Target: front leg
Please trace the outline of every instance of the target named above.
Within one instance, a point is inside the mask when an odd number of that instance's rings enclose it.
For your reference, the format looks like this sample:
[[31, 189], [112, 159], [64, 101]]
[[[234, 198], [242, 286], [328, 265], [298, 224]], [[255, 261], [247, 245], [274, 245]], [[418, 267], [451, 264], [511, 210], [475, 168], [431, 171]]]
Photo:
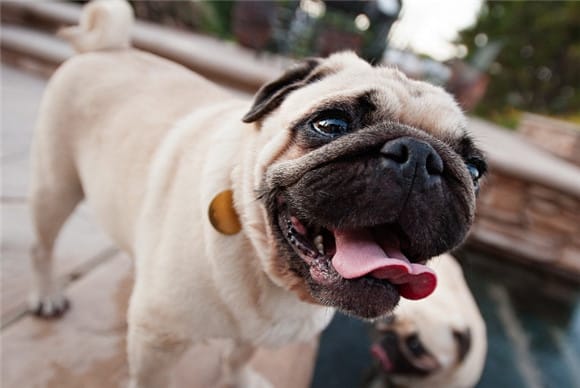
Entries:
[[138, 324], [130, 324], [128, 336], [128, 354], [129, 362], [130, 388], [166, 388], [172, 386], [172, 374], [174, 367], [185, 352], [190, 346], [191, 340], [177, 337], [172, 334], [155, 329], [142, 326]]
[[234, 342], [230, 348], [224, 352], [222, 360], [222, 371], [220, 388], [271, 388], [273, 385], [262, 376], [251, 368], [248, 364], [255, 352], [256, 348], [249, 344]]
[[171, 387], [172, 377], [174, 367], [192, 343], [190, 331], [182, 331], [183, 326], [176, 321], [169, 303], [157, 304], [151, 303], [151, 295], [139, 291], [140, 287], [137, 283], [130, 301], [128, 320], [128, 340], [129, 388], [164, 388]]

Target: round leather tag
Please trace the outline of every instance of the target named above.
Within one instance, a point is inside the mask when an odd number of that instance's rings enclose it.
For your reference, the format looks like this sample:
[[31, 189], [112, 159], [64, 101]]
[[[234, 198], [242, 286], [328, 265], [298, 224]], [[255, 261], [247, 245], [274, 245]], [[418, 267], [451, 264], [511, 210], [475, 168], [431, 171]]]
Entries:
[[213, 227], [219, 232], [226, 235], [234, 235], [241, 231], [241, 226], [239, 217], [233, 206], [233, 194], [232, 190], [225, 190], [216, 195], [211, 202], [209, 208], [208, 213], [209, 219]]

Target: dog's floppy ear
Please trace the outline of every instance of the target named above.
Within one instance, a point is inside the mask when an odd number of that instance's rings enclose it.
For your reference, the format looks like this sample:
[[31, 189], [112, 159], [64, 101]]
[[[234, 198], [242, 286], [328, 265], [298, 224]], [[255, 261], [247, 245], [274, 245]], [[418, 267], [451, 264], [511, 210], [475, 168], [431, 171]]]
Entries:
[[257, 93], [253, 105], [243, 118], [242, 121], [246, 123], [255, 122], [278, 107], [282, 102], [288, 93], [303, 86], [307, 83], [308, 76], [321, 61], [315, 58], [308, 58], [294, 67], [285, 72], [281, 77], [274, 81], [263, 86]]

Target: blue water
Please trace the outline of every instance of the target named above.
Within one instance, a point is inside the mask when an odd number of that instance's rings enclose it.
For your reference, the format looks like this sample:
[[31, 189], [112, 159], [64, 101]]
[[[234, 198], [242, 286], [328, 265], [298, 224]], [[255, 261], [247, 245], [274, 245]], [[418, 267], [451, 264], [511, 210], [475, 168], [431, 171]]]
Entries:
[[[507, 260], [465, 249], [456, 254], [461, 260], [466, 278], [486, 322], [488, 334], [488, 353], [485, 368], [477, 388], [519, 387], [528, 388], [544, 387], [551, 388], [580, 388], [580, 285], [555, 276], [533, 270]], [[352, 388], [361, 386], [364, 374], [371, 363], [367, 325], [359, 320], [338, 314], [322, 336], [315, 372], [311, 386], [315, 388]], [[504, 313], [499, 312], [502, 305]]]

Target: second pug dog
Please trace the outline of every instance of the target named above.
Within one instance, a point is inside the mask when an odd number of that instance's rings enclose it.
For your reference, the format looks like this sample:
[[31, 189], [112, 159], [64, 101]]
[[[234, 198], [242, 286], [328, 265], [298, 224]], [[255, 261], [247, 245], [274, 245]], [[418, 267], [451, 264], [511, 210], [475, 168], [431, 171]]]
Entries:
[[167, 387], [172, 366], [189, 346], [209, 338], [230, 338], [236, 346], [224, 365], [224, 384], [255, 386], [266, 383], [244, 366], [256, 346], [275, 346], [312, 337], [326, 326], [335, 308], [368, 319], [390, 312], [400, 298], [421, 299], [433, 291], [437, 277], [423, 262], [461, 243], [473, 221], [476, 188], [486, 162], [466, 131], [466, 120], [451, 97], [438, 88], [408, 79], [396, 70], [372, 66], [350, 53], [305, 61], [261, 89], [251, 106], [179, 65], [147, 53], [127, 48], [131, 11], [125, 2], [101, 0], [86, 7], [80, 28], [68, 31], [69, 38], [83, 53], [66, 62], [50, 80], [41, 107], [34, 139], [31, 203], [37, 238], [32, 257], [38, 281], [31, 306], [40, 316], [59, 314], [67, 304], [52, 280], [51, 251], [59, 229], [83, 197], [94, 210], [98, 220], [115, 242], [136, 259], [136, 281], [130, 303], [128, 350], [132, 387]]
[[468, 388], [476, 386], [483, 370], [487, 348], [487, 340], [484, 320], [467, 285], [460, 265], [452, 256], [446, 254], [434, 259], [430, 265], [437, 273], [441, 283], [430, 297], [419, 301], [402, 301], [393, 315], [376, 321], [374, 325], [372, 353], [378, 361], [369, 376], [365, 387], [371, 388], [400, 387], [423, 388]]

